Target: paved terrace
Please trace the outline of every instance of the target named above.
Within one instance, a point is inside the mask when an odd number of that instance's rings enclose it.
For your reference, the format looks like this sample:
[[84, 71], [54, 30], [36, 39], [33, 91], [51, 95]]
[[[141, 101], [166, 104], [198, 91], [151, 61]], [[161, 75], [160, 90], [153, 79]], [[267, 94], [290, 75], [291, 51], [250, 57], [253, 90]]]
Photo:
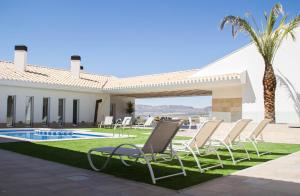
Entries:
[[101, 173], [60, 164], [3, 150], [0, 150], [0, 195], [6, 196], [19, 195], [43, 196], [54, 195], [74, 196], [79, 195], [145, 195], [182, 195], [186, 196], [201, 195], [300, 195], [300, 151], [281, 158], [271, 161], [243, 170], [237, 172], [232, 175], [220, 178], [179, 191], [175, 191], [155, 186], [118, 178]]
[[[175, 191], [164, 188], [118, 178], [105, 174], [82, 169], [43, 160], [3, 150], [0, 150], [0, 195], [35, 195], [39, 196], [56, 195], [70, 195], [74, 196], [79, 195], [145, 195], [183, 195], [187, 196], [198, 195], [252, 195], [256, 194], [261, 195], [300, 195], [300, 151], [293, 154], [246, 169], [237, 172], [229, 176], [219, 178], [179, 191]], [[281, 125], [269, 125], [264, 132], [264, 136], [267, 141], [289, 143], [300, 143], [300, 128], [289, 129], [287, 125]], [[224, 123], [217, 131], [217, 136], [221, 136], [230, 129], [231, 123]], [[186, 131], [178, 133], [181, 135], [192, 135], [194, 131]], [[251, 124], [245, 131], [245, 136], [250, 129], [256, 124]], [[7, 142], [11, 140], [1, 138], [0, 142]]]

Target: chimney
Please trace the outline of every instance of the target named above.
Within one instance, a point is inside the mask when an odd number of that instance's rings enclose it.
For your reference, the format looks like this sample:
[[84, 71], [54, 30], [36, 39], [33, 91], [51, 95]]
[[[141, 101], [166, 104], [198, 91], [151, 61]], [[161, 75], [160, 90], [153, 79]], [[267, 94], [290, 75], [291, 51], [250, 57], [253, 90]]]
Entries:
[[17, 45], [15, 46], [14, 59], [14, 63], [17, 68], [22, 71], [25, 71], [27, 63], [27, 47], [24, 45]]
[[81, 57], [77, 55], [73, 55], [72, 57], [71, 55], [71, 72], [72, 76], [76, 78], [77, 79], [81, 78], [80, 77], [81, 61]]

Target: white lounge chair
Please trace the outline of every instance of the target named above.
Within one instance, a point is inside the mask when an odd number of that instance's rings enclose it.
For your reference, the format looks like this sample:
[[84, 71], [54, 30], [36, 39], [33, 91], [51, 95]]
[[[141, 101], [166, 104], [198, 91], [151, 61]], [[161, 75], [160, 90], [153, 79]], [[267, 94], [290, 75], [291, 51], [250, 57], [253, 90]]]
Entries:
[[145, 122], [144, 124], [139, 124], [133, 127], [136, 128], [144, 128], [151, 127], [154, 120], [154, 117], [149, 117]]
[[191, 131], [192, 127], [196, 125], [197, 126], [195, 123], [194, 124], [191, 117], [188, 117], [189, 124], [189, 128]]
[[[221, 159], [215, 147], [211, 145], [207, 146], [206, 144], [222, 122], [222, 120], [216, 120], [212, 121], [206, 121], [201, 128], [199, 128], [197, 132], [192, 139], [184, 142], [180, 145], [176, 145], [176, 141], [171, 144], [173, 144], [172, 146], [175, 151], [180, 152], [184, 152], [188, 155], [192, 154], [192, 155], [194, 159], [195, 160], [200, 172], [202, 173], [206, 170], [213, 169], [211, 168], [222, 167], [223, 169], [223, 164]], [[214, 164], [216, 165], [206, 167], [202, 167], [200, 161], [200, 156], [211, 154], [212, 153], [216, 154], [217, 157], [219, 161], [219, 164]], [[205, 153], [201, 153], [200, 150], [205, 150]]]
[[99, 125], [98, 123], [98, 128], [107, 127], [112, 127], [113, 125], [113, 116], [105, 116], [104, 122], [103, 120]]
[[[116, 122], [115, 127], [114, 125], [113, 135], [115, 135], [115, 130], [118, 128], [120, 128], [119, 136], [121, 135], [121, 131], [123, 136], [124, 132], [124, 129], [127, 128], [131, 128], [131, 123], [132, 117], [124, 117], [123, 121], [120, 121], [120, 120]], [[128, 138], [129, 136], [129, 131], [127, 131], [128, 133]]]
[[[140, 159], [144, 159], [149, 170], [150, 174], [153, 184], [155, 184], [157, 180], [179, 175], [187, 176], [185, 170], [180, 158], [179, 158], [174, 150], [170, 151], [166, 151], [167, 148], [176, 134], [182, 124], [182, 122], [178, 120], [168, 120], [166, 121], [160, 121], [154, 129], [146, 142], [142, 148], [139, 147], [133, 144], [122, 144], [116, 147], [103, 147], [90, 149], [88, 152], [88, 160], [91, 167], [96, 171], [100, 171], [104, 169], [108, 164], [110, 160], [113, 156], [119, 156], [122, 163], [126, 166], [130, 166], [122, 157], [127, 157], [136, 159], [136, 163]], [[151, 162], [157, 162], [160, 158], [164, 161], [169, 161], [176, 157], [181, 167], [182, 171], [174, 174], [159, 177], [155, 177], [151, 164]], [[95, 166], [92, 160], [92, 156], [91, 156], [93, 152], [99, 152], [103, 154], [108, 156], [103, 166], [99, 169]], [[123, 146], [128, 146], [132, 148], [126, 148]]]
[[[209, 145], [225, 147], [228, 151], [231, 157], [232, 161], [234, 165], [238, 162], [242, 161], [243, 160], [250, 160], [250, 157], [248, 152], [243, 142], [241, 142], [240, 137], [241, 132], [245, 129], [244, 128], [253, 120], [247, 119], [241, 119], [234, 124], [230, 131], [226, 136], [224, 139], [218, 139], [214, 138], [210, 140]], [[246, 158], [242, 158], [237, 160], [235, 159], [233, 154], [233, 150], [235, 150], [235, 147], [241, 147], [244, 149], [247, 156]]]
[[[203, 116], [199, 116], [199, 123], [197, 124], [196, 125], [198, 129], [207, 121], [210, 120], [208, 117]], [[217, 120], [215, 119], [210, 119], [213, 120]]]
[[263, 135], [262, 133], [264, 129], [271, 121], [270, 119], [264, 119], [256, 126], [250, 134], [245, 140], [250, 142], [253, 146], [255, 149], [258, 156], [265, 155], [263, 154], [268, 154], [271, 152], [265, 152], [261, 153], [259, 152], [259, 148], [258, 146], [259, 142], [264, 142]]

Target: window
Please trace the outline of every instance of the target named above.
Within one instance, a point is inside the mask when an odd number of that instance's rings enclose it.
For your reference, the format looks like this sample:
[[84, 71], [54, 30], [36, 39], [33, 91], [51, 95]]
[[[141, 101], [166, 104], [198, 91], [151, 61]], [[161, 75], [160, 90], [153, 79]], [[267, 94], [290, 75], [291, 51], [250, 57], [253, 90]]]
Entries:
[[7, 126], [11, 127], [15, 125], [15, 108], [16, 96], [8, 96], [7, 99]]
[[59, 99], [58, 102], [58, 122], [61, 126], [62, 125], [65, 123], [65, 99]]
[[78, 125], [79, 121], [79, 100], [75, 99], [73, 101], [73, 123], [74, 125]]
[[42, 124], [45, 125], [49, 125], [50, 119], [50, 111], [49, 113], [50, 109], [49, 110], [50, 106], [50, 98], [43, 98], [43, 102], [42, 115]]
[[30, 96], [28, 96], [26, 97], [25, 108], [25, 124], [28, 126], [32, 126], [33, 122], [33, 105], [34, 97]]

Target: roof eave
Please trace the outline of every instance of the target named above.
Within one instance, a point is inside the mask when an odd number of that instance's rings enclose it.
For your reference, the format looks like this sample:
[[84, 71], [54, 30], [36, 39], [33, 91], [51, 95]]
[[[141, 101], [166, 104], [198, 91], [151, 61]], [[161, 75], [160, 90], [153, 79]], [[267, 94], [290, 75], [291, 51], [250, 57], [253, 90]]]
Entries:
[[29, 81], [13, 80], [0, 79], [0, 85], [5, 86], [24, 87], [35, 88], [39, 89], [58, 90], [69, 91], [78, 92], [97, 93], [103, 93], [103, 92], [102, 88], [94, 88], [79, 86], [66, 85], [56, 84], [52, 84], [33, 82]]

